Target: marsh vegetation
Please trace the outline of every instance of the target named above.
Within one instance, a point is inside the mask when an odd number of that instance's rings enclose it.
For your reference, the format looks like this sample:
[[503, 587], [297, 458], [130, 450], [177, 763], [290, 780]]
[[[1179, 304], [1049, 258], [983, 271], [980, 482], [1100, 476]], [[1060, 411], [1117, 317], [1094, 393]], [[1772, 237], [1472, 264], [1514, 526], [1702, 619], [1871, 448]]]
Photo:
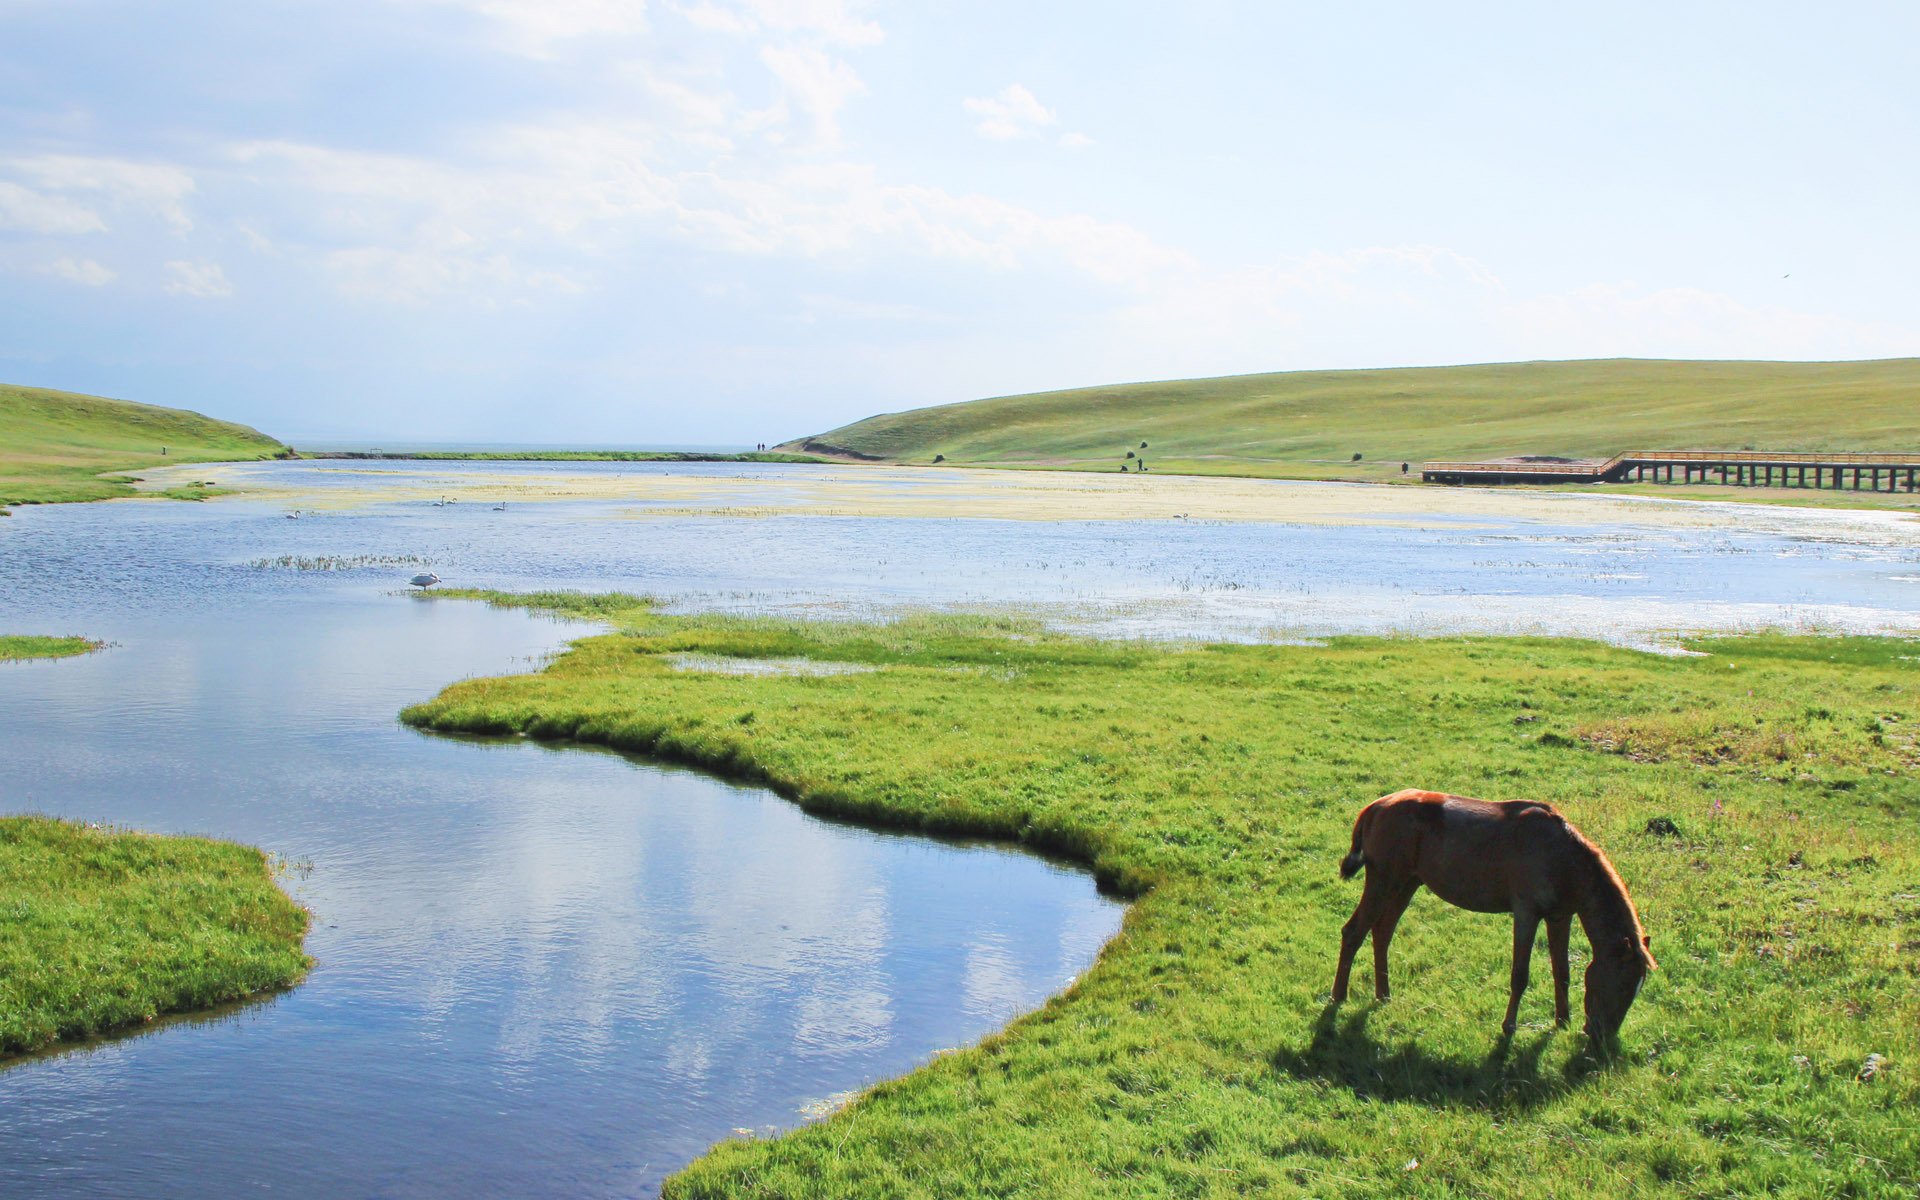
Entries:
[[99, 649], [104, 643], [78, 636], [0, 635], [0, 662], [77, 656]]
[[163, 1014], [195, 1010], [290, 985], [304, 975], [310, 963], [301, 947], [309, 916], [276, 885], [265, 856], [256, 849], [204, 838], [155, 835], [35, 816], [0, 816], [0, 1025], [0, 1058], [147, 1022]]
[[[422, 728], [571, 739], [640, 751], [770, 785], [808, 809], [891, 827], [1004, 838], [1076, 859], [1135, 901], [1123, 932], [1072, 988], [1001, 1034], [868, 1091], [837, 1115], [785, 1137], [726, 1142], [669, 1182], [673, 1196], [1382, 1194], [1591, 1196], [1673, 1186], [1689, 1194], [1908, 1196], [1920, 1171], [1920, 1079], [1908, 1067], [1920, 1050], [1920, 851], [1913, 830], [1920, 649], [1903, 639], [1758, 636], [1690, 641], [1698, 656], [1664, 658], [1577, 640], [1332, 638], [1325, 646], [1166, 645], [1074, 639], [1010, 618], [923, 617], [875, 625], [664, 615], [637, 598], [548, 596], [487, 599], [591, 615], [615, 623], [534, 675], [460, 682], [404, 717]], [[1417, 897], [1395, 943], [1396, 1000], [1335, 1011], [1327, 1004], [1340, 927], [1356, 896], [1336, 875], [1357, 807], [1409, 784], [1554, 803], [1608, 852], [1633, 890], [1661, 965], [1623, 1027], [1618, 1056], [1601, 1057], [1575, 1032], [1554, 1029], [1545, 990], [1530, 992], [1511, 1043], [1496, 1036], [1506, 997], [1510, 925]], [[684, 672], [673, 655], [863, 662], [875, 670], [831, 676]]]

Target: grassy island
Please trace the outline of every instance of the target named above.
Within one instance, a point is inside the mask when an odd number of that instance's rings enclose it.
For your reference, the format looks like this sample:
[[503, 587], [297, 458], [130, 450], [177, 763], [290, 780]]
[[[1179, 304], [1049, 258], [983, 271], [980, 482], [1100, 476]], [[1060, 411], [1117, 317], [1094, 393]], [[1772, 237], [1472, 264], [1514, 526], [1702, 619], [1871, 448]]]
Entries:
[[101, 642], [74, 636], [5, 635], [0, 635], [0, 662], [34, 659], [68, 657], [83, 654], [100, 648]]
[[309, 915], [276, 886], [264, 856], [258, 849], [196, 837], [161, 836], [31, 816], [0, 817], [0, 1058], [140, 1024], [163, 1014], [201, 1009], [295, 983], [310, 965], [301, 947]]
[[[167, 464], [265, 459], [293, 453], [277, 441], [246, 426], [212, 419], [194, 412], [46, 389], [0, 385], [0, 506], [94, 500], [135, 494], [124, 473]], [[176, 498], [200, 499], [215, 492], [203, 481], [164, 493]]]
[[[1694, 642], [1702, 657], [1658, 657], [1590, 642], [1539, 639], [1335, 639], [1323, 646], [1161, 645], [1070, 639], [1013, 619], [930, 617], [874, 625], [660, 614], [636, 598], [547, 595], [489, 600], [598, 616], [613, 623], [537, 674], [460, 682], [403, 717], [421, 728], [587, 741], [689, 763], [770, 786], [811, 810], [898, 828], [996, 837], [1073, 858], [1135, 900], [1121, 933], [1074, 986], [998, 1035], [867, 1091], [835, 1116], [779, 1138], [725, 1141], [669, 1182], [669, 1196], [1281, 1196], [1913, 1195], [1920, 1154], [1920, 785], [1920, 645], [1893, 639], [1736, 638]], [[1511, 923], [1417, 898], [1395, 942], [1395, 1000], [1326, 1008], [1340, 928], [1359, 892], [1335, 874], [1361, 803], [1404, 785], [1552, 801], [1610, 853], [1635, 895], [1661, 965], [1625, 1024], [1618, 1056], [1597, 1058], [1576, 1031], [1552, 1029], [1544, 953], [1512, 1043], [1500, 1041]], [[675, 670], [668, 654], [866, 663], [870, 673], [759, 676]], [[1576, 989], [1587, 946], [1575, 932]]]

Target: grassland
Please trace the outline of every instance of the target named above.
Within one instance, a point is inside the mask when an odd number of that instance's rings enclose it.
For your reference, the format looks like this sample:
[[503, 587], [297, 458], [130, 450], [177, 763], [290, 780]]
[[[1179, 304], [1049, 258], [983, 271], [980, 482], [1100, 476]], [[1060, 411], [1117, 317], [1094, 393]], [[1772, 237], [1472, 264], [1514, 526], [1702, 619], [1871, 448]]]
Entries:
[[[44, 389], [0, 385], [0, 510], [9, 505], [93, 500], [129, 495], [135, 491], [125, 473], [165, 464], [264, 459], [292, 453], [287, 447], [249, 427], [209, 418], [193, 412]], [[197, 500], [213, 492], [197, 486], [179, 495]]]
[[260, 850], [196, 837], [159, 836], [30, 816], [0, 816], [0, 1058], [146, 1022], [164, 1014], [201, 1009], [294, 983], [310, 965], [301, 947], [309, 916], [277, 887]]
[[[461, 682], [403, 717], [421, 728], [594, 742], [680, 761], [772, 787], [810, 810], [903, 829], [998, 837], [1075, 859], [1134, 900], [1121, 933], [1079, 982], [999, 1035], [867, 1091], [839, 1114], [780, 1138], [725, 1141], [669, 1182], [669, 1196], [1567, 1196], [1652, 1194], [1912, 1197], [1920, 1180], [1920, 787], [1920, 645], [1899, 640], [1756, 637], [1698, 643], [1705, 658], [1661, 658], [1582, 641], [1337, 639], [1325, 646], [1164, 646], [1069, 639], [1008, 618], [921, 618], [880, 626], [662, 614], [634, 598], [555, 595], [490, 600], [596, 616], [613, 624], [537, 674]], [[1396, 999], [1327, 1008], [1338, 931], [1359, 891], [1335, 878], [1354, 814], [1364, 800], [1404, 785], [1553, 801], [1609, 851], [1636, 895], [1661, 965], [1626, 1022], [1617, 1056], [1595, 1056], [1576, 1032], [1552, 1030], [1542, 964], [1512, 1043], [1501, 1042], [1510, 923], [1418, 898], [1394, 943]], [[674, 653], [863, 663], [879, 670], [818, 678], [675, 671]]]
[[1632, 449], [1920, 450], [1920, 359], [1828, 363], [1607, 360], [1349, 371], [1296, 372], [1109, 386], [996, 398], [877, 416], [782, 447], [884, 461], [1021, 467], [1117, 470], [1129, 450], [1159, 472], [1387, 481], [1400, 479], [1399, 463], [1526, 454], [1603, 458]]
[[86, 653], [99, 648], [101, 643], [79, 636], [0, 635], [0, 662], [33, 659], [67, 657]]

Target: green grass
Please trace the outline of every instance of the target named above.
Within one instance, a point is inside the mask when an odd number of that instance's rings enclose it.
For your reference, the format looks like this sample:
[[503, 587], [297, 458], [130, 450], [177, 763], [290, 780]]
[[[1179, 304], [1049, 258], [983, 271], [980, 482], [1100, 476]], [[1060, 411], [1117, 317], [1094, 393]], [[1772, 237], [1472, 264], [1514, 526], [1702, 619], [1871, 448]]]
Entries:
[[310, 965], [301, 947], [309, 916], [276, 886], [261, 851], [232, 843], [100, 828], [37, 816], [0, 816], [0, 1057], [152, 1021], [163, 1014], [201, 1009], [295, 983]]
[[835, 449], [887, 461], [928, 463], [938, 454], [954, 464], [1116, 470], [1130, 449], [1158, 472], [1397, 481], [1400, 462], [1528, 454], [1601, 457], [1636, 449], [1920, 450], [1920, 359], [1827, 363], [1607, 360], [1349, 371], [1298, 372], [1108, 386], [983, 400], [877, 416], [789, 445], [824, 452]]
[[[292, 453], [286, 446], [246, 426], [212, 419], [193, 412], [44, 389], [0, 385], [0, 506], [105, 499], [135, 493], [124, 473], [165, 464], [271, 458]], [[167, 495], [198, 500], [215, 492], [205, 487], [170, 490]]]
[[[1062, 994], [997, 1036], [869, 1090], [839, 1115], [780, 1138], [725, 1141], [669, 1182], [672, 1196], [1532, 1196], [1659, 1195], [1914, 1196], [1920, 1166], [1920, 787], [1920, 642], [1761, 636], [1699, 643], [1707, 658], [1662, 658], [1577, 640], [1340, 638], [1325, 646], [1166, 646], [1057, 637], [1015, 619], [927, 617], [878, 626], [660, 614], [633, 598], [550, 595], [493, 601], [556, 608], [613, 622], [538, 674], [461, 682], [403, 716], [416, 727], [599, 742], [766, 784], [811, 810], [904, 829], [997, 837], [1072, 858], [1136, 901], [1096, 965]], [[1360, 893], [1335, 875], [1362, 803], [1404, 785], [1551, 801], [1608, 850], [1635, 894], [1661, 964], [1626, 1022], [1618, 1057], [1596, 1059], [1576, 1032], [1552, 1030], [1543, 954], [1512, 1045], [1500, 1045], [1511, 923], [1418, 897], [1394, 944], [1396, 999], [1326, 1009], [1340, 926]], [[869, 662], [882, 670], [823, 678], [675, 672], [662, 655], [691, 653]], [[1576, 932], [1576, 986], [1587, 947]], [[1885, 1065], [1856, 1080], [1872, 1053]]]
[[81, 637], [72, 636], [0, 635], [0, 662], [32, 659], [65, 657], [83, 654], [99, 648], [102, 643]]

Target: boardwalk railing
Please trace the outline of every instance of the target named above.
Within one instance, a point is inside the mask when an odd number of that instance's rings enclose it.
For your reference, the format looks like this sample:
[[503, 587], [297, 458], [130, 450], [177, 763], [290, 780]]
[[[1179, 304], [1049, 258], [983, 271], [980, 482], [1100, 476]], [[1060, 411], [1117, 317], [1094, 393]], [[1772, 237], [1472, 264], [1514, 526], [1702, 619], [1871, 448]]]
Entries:
[[1812, 487], [1861, 490], [1913, 492], [1920, 489], [1920, 453], [1833, 452], [1826, 453], [1684, 450], [1628, 452], [1602, 462], [1559, 463], [1517, 460], [1466, 462], [1435, 461], [1423, 464], [1422, 481], [1458, 484], [1601, 482], [1635, 481], [1681, 483], [1714, 482], [1738, 486]]

